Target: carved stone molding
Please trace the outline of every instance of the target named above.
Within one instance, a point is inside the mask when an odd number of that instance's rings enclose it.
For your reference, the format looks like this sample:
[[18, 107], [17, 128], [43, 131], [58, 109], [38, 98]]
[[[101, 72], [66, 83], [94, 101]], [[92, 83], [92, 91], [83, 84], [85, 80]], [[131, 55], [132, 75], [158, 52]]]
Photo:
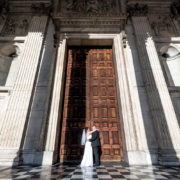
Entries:
[[159, 16], [154, 15], [150, 15], [149, 18], [150, 23], [155, 35], [158, 36], [164, 36], [166, 37], [175, 36], [175, 32], [173, 26], [173, 22], [172, 24], [171, 20], [169, 16], [163, 16], [159, 15]]
[[146, 16], [148, 13], [148, 6], [144, 4], [140, 4], [136, 3], [137, 4], [129, 5], [127, 7], [127, 11], [130, 17], [131, 16]]
[[7, 19], [4, 27], [1, 34], [3, 35], [1, 36], [14, 36], [16, 35], [21, 36], [25, 36], [27, 34], [29, 25], [31, 18], [32, 17], [26, 16], [28, 17], [24, 16], [9, 16]]
[[108, 32], [120, 32], [120, 31], [125, 29], [126, 20], [126, 16], [122, 17], [116, 18], [107, 18], [103, 17], [96, 18], [96, 19], [92, 17], [90, 18], [80, 18], [82, 19], [76, 18], [64, 18], [54, 17], [53, 20], [55, 27], [56, 31], [61, 32], [77, 32], [81, 31], [86, 32]]
[[115, 21], [111, 20], [112, 21], [105, 20], [107, 21], [103, 20], [93, 21], [94, 20], [89, 21], [91, 20], [83, 20], [85, 21], [81, 20], [82, 21], [74, 20], [68, 20], [66, 21], [60, 21], [60, 25], [63, 26], [76, 25], [83, 26], [81, 25], [88, 26], [99, 26], [97, 25], [105, 26], [120, 25], [120, 21], [116, 20]]
[[118, 0], [87, 0], [62, 0], [60, 4], [59, 14], [60, 16], [77, 17], [85, 17], [108, 16], [112, 16], [119, 15], [120, 13], [120, 4]]
[[53, 37], [54, 39], [54, 48], [57, 48], [58, 47], [60, 43], [59, 42], [60, 40], [58, 31], [57, 33], [56, 31]]
[[124, 30], [122, 33], [122, 39], [123, 47], [126, 48], [127, 38], [127, 36]]

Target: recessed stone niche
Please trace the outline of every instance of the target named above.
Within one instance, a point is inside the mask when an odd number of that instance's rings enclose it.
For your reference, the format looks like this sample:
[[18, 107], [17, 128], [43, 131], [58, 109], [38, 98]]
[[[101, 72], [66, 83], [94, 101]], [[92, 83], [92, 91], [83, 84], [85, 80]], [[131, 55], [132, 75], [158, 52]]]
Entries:
[[15, 68], [17, 67], [19, 63], [17, 62], [19, 58], [18, 57], [20, 54], [20, 49], [17, 43], [0, 43], [0, 86], [12, 86], [15, 79], [13, 77], [16, 73], [17, 69]]

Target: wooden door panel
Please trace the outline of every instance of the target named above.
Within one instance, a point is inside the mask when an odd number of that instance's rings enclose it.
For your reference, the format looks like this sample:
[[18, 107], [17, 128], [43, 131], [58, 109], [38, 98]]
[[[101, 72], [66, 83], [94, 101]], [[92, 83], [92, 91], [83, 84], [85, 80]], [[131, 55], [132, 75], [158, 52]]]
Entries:
[[91, 94], [90, 99], [91, 105], [90, 105], [92, 113], [91, 120], [100, 130], [102, 150], [102, 154], [101, 159], [104, 160], [114, 160], [112, 159], [120, 160], [122, 157], [122, 148], [120, 134], [119, 132], [120, 128], [118, 109], [117, 100], [115, 80], [115, 76], [112, 58], [112, 49], [92, 49], [89, 53], [94, 57], [96, 57], [96, 63], [94, 62], [95, 60], [91, 63], [91, 71], [93, 75], [91, 77]]
[[120, 134], [120, 124], [118, 110], [116, 90], [115, 78], [113, 62], [112, 57], [112, 48], [85, 48], [75, 47], [69, 49], [68, 53], [68, 57], [65, 92], [64, 103], [63, 117], [61, 138], [60, 155], [60, 161], [73, 160], [81, 160], [84, 148], [80, 144], [82, 129], [86, 126], [91, 126], [94, 124], [100, 129], [101, 148], [102, 153], [101, 160], [122, 160], [122, 144]]

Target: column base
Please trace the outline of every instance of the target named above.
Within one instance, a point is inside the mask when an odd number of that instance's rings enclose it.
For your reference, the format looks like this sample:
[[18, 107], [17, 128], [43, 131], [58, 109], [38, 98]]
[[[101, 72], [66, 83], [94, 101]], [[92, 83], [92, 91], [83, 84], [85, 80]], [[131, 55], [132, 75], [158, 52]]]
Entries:
[[58, 153], [56, 153], [52, 151], [43, 151], [39, 152], [31, 150], [23, 150], [22, 157], [23, 161], [22, 164], [35, 165], [53, 165], [56, 161], [57, 163], [58, 157]]
[[127, 152], [126, 153], [126, 157], [125, 161], [130, 165], [153, 165], [158, 164], [158, 155], [157, 153], [153, 153], [142, 151], [129, 151]]
[[50, 151], [44, 151], [43, 154], [43, 158], [42, 165], [52, 165], [58, 161], [58, 152]]
[[1, 147], [0, 152], [0, 166], [17, 166], [19, 163], [19, 150], [17, 149], [4, 149], [6, 148], [2, 149]]
[[159, 163], [160, 165], [169, 166], [180, 166], [180, 150], [176, 151], [171, 149], [165, 149], [167, 150], [163, 150], [160, 152]]
[[38, 152], [34, 150], [23, 150], [22, 155], [22, 164], [31, 165], [41, 165], [42, 162], [43, 152]]

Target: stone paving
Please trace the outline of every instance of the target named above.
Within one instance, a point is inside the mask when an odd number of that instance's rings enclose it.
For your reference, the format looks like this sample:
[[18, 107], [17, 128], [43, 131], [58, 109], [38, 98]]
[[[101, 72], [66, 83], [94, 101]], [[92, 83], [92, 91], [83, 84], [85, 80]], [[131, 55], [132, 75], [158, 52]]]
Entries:
[[130, 166], [122, 164], [114, 163], [104, 163], [98, 167], [80, 168], [78, 164], [67, 164], [65, 165], [57, 164], [53, 166], [19, 166], [11, 168], [9, 167], [0, 167], [0, 180], [19, 179], [31, 179], [33, 180], [38, 179], [47, 180], [49, 179], [54, 180], [58, 179], [67, 180], [93, 180], [91, 179], [100, 180], [135, 180], [139, 179], [144, 180], [163, 180], [167, 179], [176, 180], [180, 180], [180, 167], [175, 167], [153, 166]]

